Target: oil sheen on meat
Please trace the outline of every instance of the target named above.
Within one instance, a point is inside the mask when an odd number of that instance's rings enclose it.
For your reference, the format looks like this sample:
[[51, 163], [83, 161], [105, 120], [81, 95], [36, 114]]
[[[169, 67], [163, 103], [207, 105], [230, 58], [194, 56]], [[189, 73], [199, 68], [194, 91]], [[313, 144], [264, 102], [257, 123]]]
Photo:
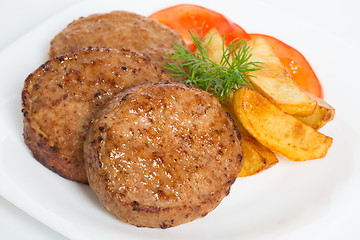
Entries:
[[22, 101], [24, 120], [24, 138], [26, 144], [32, 152], [35, 158], [45, 166], [65, 178], [83, 183], [87, 183], [83, 160], [83, 145], [85, 134], [94, 115], [108, 100], [118, 93], [130, 87], [151, 82], [169, 81], [167, 75], [146, 58], [128, 50], [122, 50], [98, 48], [88, 48], [79, 51], [65, 54], [52, 59], [43, 64], [26, 78], [22, 94]]
[[[82, 17], [72, 22], [58, 34], [54, 38], [51, 42], [51, 46], [49, 54], [51, 59], [52, 58], [65, 53], [88, 47], [97, 47], [121, 49], [128, 49], [134, 52], [140, 53], [150, 58], [153, 62], [159, 66], [165, 66], [167, 61], [172, 61], [168, 53], [175, 52], [174, 43], [185, 45], [181, 36], [177, 32], [154, 20], [137, 14], [125, 11], [113, 11], [113, 12], [101, 14], [94, 14], [86, 17]], [[175, 81], [181, 81], [182, 78], [177, 77]]]
[[205, 216], [216, 207], [229, 192], [241, 169], [242, 154], [240, 136], [232, 120], [224, 113], [218, 100], [212, 95], [199, 89], [177, 83], [159, 83], [143, 85], [129, 89], [117, 95], [100, 110], [92, 123], [84, 144], [85, 165], [90, 185], [106, 208], [120, 220], [140, 227], [161, 228], [167, 228], [179, 225]]

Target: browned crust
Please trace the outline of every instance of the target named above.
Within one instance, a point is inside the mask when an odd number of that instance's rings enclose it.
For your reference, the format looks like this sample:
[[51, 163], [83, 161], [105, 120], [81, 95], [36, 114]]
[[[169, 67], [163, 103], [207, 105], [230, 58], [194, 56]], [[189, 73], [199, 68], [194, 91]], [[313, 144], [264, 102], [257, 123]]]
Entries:
[[72, 53], [68, 53], [50, 60], [43, 64], [26, 78], [22, 94], [22, 110], [24, 118], [24, 140], [36, 159], [45, 166], [66, 179], [72, 180], [83, 183], [88, 183], [83, 163], [83, 154], [82, 147], [85, 134], [93, 116], [112, 96], [130, 87], [150, 82], [169, 81], [166, 74], [145, 57], [128, 50], [114, 50], [99, 48], [87, 48]]
[[[34, 123], [30, 118], [24, 116], [24, 130], [23, 134], [25, 143], [31, 151], [35, 159], [36, 159], [43, 165], [57, 174], [67, 179], [75, 181], [82, 183], [87, 183], [87, 178], [85, 172], [81, 169], [83, 169], [83, 160], [71, 158], [65, 154], [57, 147], [56, 148], [56, 143], [52, 142], [48, 136], [39, 129], [38, 124]], [[24, 115], [26, 115], [28, 111], [23, 110]]]
[[[133, 13], [125, 11], [113, 11], [113, 12], [101, 14], [95, 14], [75, 20], [54, 37], [51, 43], [49, 54], [50, 58], [86, 47], [97, 47], [121, 49], [129, 49], [135, 52], [143, 54], [150, 58], [153, 62], [159, 66], [165, 66], [167, 61], [172, 61], [170, 56], [167, 53], [175, 52], [174, 43], [186, 46], [180, 34], [164, 25], [152, 19]], [[180, 82], [180, 78], [176, 78]]]
[[[222, 109], [215, 97], [199, 89], [176, 83], [159, 83], [142, 85], [122, 92], [107, 103], [94, 119], [88, 132], [84, 145], [85, 165], [90, 185], [105, 207], [119, 219], [139, 227], [162, 228], [167, 228], [179, 225], [205, 216], [211, 211], [216, 208], [223, 198], [229, 194], [230, 188], [235, 181], [241, 169], [242, 154], [240, 136], [234, 123]], [[171, 120], [171, 116], [177, 116], [177, 120]], [[181, 131], [183, 124], [187, 125]], [[146, 132], [146, 137], [141, 133]]]

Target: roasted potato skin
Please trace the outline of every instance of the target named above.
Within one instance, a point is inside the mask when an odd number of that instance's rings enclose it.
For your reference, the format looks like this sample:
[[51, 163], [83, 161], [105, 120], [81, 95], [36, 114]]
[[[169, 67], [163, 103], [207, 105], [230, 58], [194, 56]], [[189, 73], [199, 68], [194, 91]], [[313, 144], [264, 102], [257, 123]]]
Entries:
[[251, 40], [247, 43], [253, 48], [253, 54], [250, 59], [250, 61], [261, 62], [265, 65], [262, 69], [253, 72], [249, 78], [255, 90], [260, 93], [271, 102], [288, 114], [302, 116], [309, 116], [315, 111], [316, 101], [310, 98], [294, 81], [286, 71], [279, 59], [275, 54], [271, 47], [263, 38], [259, 37]]
[[234, 121], [236, 125], [241, 136], [242, 143], [243, 159], [243, 163], [241, 171], [238, 176], [243, 177], [251, 176], [264, 171], [276, 165], [279, 161], [276, 155], [271, 151], [260, 143], [253, 137], [249, 133], [242, 125], [235, 114], [232, 105], [223, 105], [224, 111], [229, 113], [231, 117]]
[[233, 99], [234, 112], [246, 130], [263, 145], [275, 153], [283, 156], [290, 160], [297, 161], [302, 161], [321, 158], [325, 157], [332, 143], [332, 138], [324, 135], [311, 127], [301, 122], [294, 117], [284, 112], [265, 98], [259, 93], [247, 87], [243, 87], [235, 92]]
[[256, 139], [248, 135], [243, 134], [242, 148], [243, 150], [243, 166], [241, 171], [239, 177], [251, 176], [264, 171], [276, 165], [279, 161], [276, 155], [271, 151], [258, 142]]
[[311, 127], [317, 130], [321, 128], [329, 122], [333, 120], [335, 116], [335, 109], [330, 105], [322, 99], [317, 97], [313, 94], [307, 93], [309, 96], [317, 102], [317, 105], [315, 110], [314, 113], [308, 116], [304, 117], [299, 116], [295, 116], [297, 119]]
[[[239, 92], [236, 98], [232, 92], [230, 95], [230, 104], [224, 103], [222, 108], [231, 114], [242, 136], [242, 146], [244, 154], [243, 167], [239, 176], [250, 176], [269, 168], [279, 162], [276, 154], [280, 154], [292, 160], [300, 161], [324, 157], [332, 143], [332, 139], [316, 131], [334, 118], [335, 110], [322, 99], [316, 97], [306, 92], [293, 80], [291, 76], [286, 70], [272, 48], [263, 37], [256, 37], [248, 41], [249, 46], [252, 47], [252, 55], [249, 60], [263, 65], [262, 69], [252, 72], [248, 78], [253, 86], [253, 90], [256, 91], [257, 101], [247, 101], [239, 103]], [[225, 47], [218, 32], [214, 30], [208, 33], [202, 42], [206, 47], [208, 56], [214, 62], [220, 64], [220, 59]], [[257, 130], [267, 132], [270, 134], [263, 136], [252, 129], [251, 121], [255, 120], [257, 124], [256, 128], [262, 128]], [[250, 120], [246, 121], [247, 115], [246, 109], [249, 110], [249, 106], [253, 106], [252, 114], [249, 114]], [[270, 106], [275, 109], [275, 113], [271, 114], [264, 106]], [[301, 157], [301, 149], [304, 145], [307, 147], [305, 155]], [[311, 150], [312, 143], [314, 147], [319, 146], [322, 150]], [[301, 139], [303, 132], [308, 137], [311, 135], [310, 139]], [[291, 122], [292, 127], [279, 128], [279, 126], [290, 124]], [[265, 112], [257, 112], [256, 108], [262, 108]], [[278, 131], [272, 131], [272, 127], [278, 127]], [[260, 125], [262, 117], [266, 123]], [[258, 103], [262, 107], [257, 107]], [[303, 142], [311, 141], [307, 144]], [[286, 150], [286, 143], [288, 146]]]

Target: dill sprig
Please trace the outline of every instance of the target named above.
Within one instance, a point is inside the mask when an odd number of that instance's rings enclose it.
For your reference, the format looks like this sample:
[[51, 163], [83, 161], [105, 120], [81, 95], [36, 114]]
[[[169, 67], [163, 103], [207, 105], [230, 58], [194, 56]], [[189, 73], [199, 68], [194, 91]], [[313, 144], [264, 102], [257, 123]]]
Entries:
[[249, 60], [252, 55], [252, 49], [248, 46], [246, 41], [235, 39], [226, 47], [225, 46], [223, 37], [223, 53], [219, 64], [210, 59], [207, 53], [207, 47], [211, 40], [211, 36], [209, 41], [202, 41], [189, 30], [198, 52], [192, 52], [186, 47], [179, 44], [175, 44], [176, 52], [170, 54], [172, 56], [173, 63], [168, 62], [166, 68], [174, 72], [173, 76], [184, 76], [186, 79], [183, 83], [195, 86], [213, 94], [218, 98], [220, 102], [224, 102], [224, 100], [229, 103], [231, 93], [244, 86], [248, 86], [253, 88], [247, 77], [251, 76], [250, 72], [258, 70], [262, 68], [262, 63], [258, 62], [250, 62]]

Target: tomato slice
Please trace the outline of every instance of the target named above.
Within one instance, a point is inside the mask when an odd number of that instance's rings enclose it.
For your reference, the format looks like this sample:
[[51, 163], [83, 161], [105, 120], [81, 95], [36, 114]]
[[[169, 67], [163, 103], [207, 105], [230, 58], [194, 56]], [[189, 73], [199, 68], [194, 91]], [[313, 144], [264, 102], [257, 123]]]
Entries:
[[205, 35], [210, 30], [214, 28], [219, 32], [221, 36], [226, 35], [225, 44], [228, 45], [233, 40], [237, 38], [246, 40], [250, 39], [249, 35], [239, 26], [231, 21], [221, 14], [206, 8], [200, 6], [189, 4], [181, 4], [161, 10], [153, 14], [149, 17], [177, 31], [183, 38], [190, 50], [195, 51], [195, 47], [191, 37], [188, 31], [193, 30], [201, 37]]
[[263, 37], [273, 48], [276, 54], [286, 69], [297, 83], [305, 90], [323, 99], [323, 91], [320, 83], [315, 73], [308, 62], [302, 54], [290, 46], [275, 38], [267, 35], [259, 34], [248, 34], [237, 24], [229, 20], [221, 14], [206, 8], [200, 6], [189, 4], [181, 4], [161, 10], [149, 16], [149, 17], [177, 31], [184, 38], [185, 42], [191, 51], [195, 51], [196, 49], [191, 37], [189, 30], [194, 30], [201, 38], [210, 30], [214, 28], [218, 31], [221, 36], [226, 36], [225, 43], [227, 46], [233, 39], [240, 39], [249, 40], [254, 37]]
[[318, 97], [323, 98], [323, 90], [321, 85], [315, 73], [310, 65], [304, 56], [298, 51], [290, 46], [275, 38], [267, 35], [259, 34], [248, 34], [252, 38], [257, 37], [261, 37], [265, 38], [267, 42], [271, 45], [274, 50], [275, 54], [277, 55], [287, 71], [290, 73], [296, 83], [301, 87], [308, 92], [313, 94]]

